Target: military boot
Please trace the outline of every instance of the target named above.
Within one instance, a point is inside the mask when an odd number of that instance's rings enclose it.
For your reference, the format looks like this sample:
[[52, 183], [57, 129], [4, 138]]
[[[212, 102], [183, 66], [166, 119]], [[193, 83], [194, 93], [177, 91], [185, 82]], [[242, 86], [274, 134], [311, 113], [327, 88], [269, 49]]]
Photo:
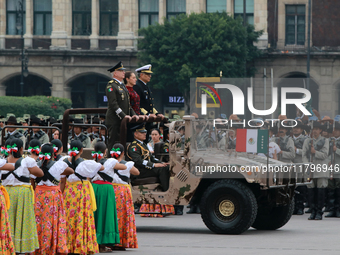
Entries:
[[183, 210], [184, 206], [182, 205], [174, 205], [175, 213], [175, 215], [183, 215]]
[[317, 191], [317, 200], [318, 200], [316, 204], [317, 208], [316, 209], [316, 213], [315, 220], [322, 220], [323, 211], [322, 210], [323, 207], [325, 202], [325, 193], [326, 189], [324, 188], [318, 188]]
[[329, 212], [334, 211], [335, 192], [335, 190], [331, 188], [327, 188], [326, 191], [326, 200], [324, 212]]
[[[309, 216], [308, 220], [314, 220], [316, 215], [315, 201], [314, 200], [315, 195], [314, 193], [315, 189], [313, 188], [308, 188], [308, 197], [310, 213], [311, 213], [310, 218]], [[307, 214], [307, 211], [306, 212]]]
[[[314, 188], [308, 188], [307, 191], [307, 200], [309, 209], [306, 210], [305, 213], [311, 213], [312, 211], [312, 204], [314, 207]], [[307, 208], [307, 205], [306, 206]]]

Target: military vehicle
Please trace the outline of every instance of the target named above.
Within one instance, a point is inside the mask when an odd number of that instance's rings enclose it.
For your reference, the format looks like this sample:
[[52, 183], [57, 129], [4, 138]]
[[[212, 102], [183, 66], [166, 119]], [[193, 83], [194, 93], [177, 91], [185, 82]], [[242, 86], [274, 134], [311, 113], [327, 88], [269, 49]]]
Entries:
[[[206, 139], [211, 139], [211, 143], [205, 149], [197, 145], [197, 137], [195, 130], [200, 121], [193, 116], [184, 116], [182, 120], [174, 121], [169, 124], [170, 138], [170, 146], [169, 150], [170, 160], [170, 188], [165, 192], [157, 190], [158, 182], [157, 178], [136, 179], [132, 181], [132, 193], [134, 202], [138, 204], [146, 203], [157, 204], [187, 205], [193, 199], [199, 204], [202, 218], [206, 226], [212, 231], [219, 234], [241, 234], [250, 227], [261, 230], [274, 230], [282, 227], [290, 220], [294, 207], [294, 191], [297, 185], [305, 185], [307, 181], [307, 176], [298, 179], [290, 164], [257, 155], [224, 150], [214, 142], [213, 133], [217, 134], [217, 130], [211, 130], [211, 123], [206, 124], [199, 135], [206, 134]], [[212, 166], [216, 165], [229, 167], [230, 171], [218, 172]], [[185, 126], [185, 137], [181, 137], [178, 131], [181, 126]], [[278, 171], [264, 171], [266, 166], [277, 167]]]

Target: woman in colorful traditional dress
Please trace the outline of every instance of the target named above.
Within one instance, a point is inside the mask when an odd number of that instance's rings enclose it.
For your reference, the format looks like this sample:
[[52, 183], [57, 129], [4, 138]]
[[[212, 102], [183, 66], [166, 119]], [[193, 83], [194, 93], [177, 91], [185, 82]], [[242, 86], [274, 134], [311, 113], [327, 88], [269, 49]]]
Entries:
[[120, 244], [120, 237], [118, 227], [117, 215], [116, 208], [116, 202], [114, 189], [112, 185], [113, 179], [117, 170], [124, 170], [127, 168], [124, 164], [120, 164], [117, 160], [112, 158], [106, 159], [105, 160], [104, 156], [107, 152], [105, 143], [101, 142], [97, 142], [94, 147], [95, 151], [91, 153], [95, 160], [103, 165], [105, 169], [99, 172], [92, 180], [94, 192], [96, 197], [97, 209], [94, 213], [96, 229], [97, 239], [101, 252], [108, 251], [107, 246], [111, 247], [115, 244]]
[[35, 254], [68, 254], [66, 236], [66, 217], [63, 202], [63, 197], [59, 185], [61, 175], [69, 175], [75, 173], [64, 161], [54, 161], [54, 153], [53, 146], [50, 142], [41, 146], [41, 151], [39, 155], [40, 161], [38, 164], [44, 172], [44, 177], [35, 178], [36, 185], [35, 194], [35, 212], [40, 249], [35, 252]]
[[110, 152], [110, 155], [121, 163], [127, 166], [127, 170], [121, 170], [115, 171], [113, 182], [113, 186], [115, 191], [117, 212], [118, 218], [119, 229], [120, 239], [120, 244], [117, 249], [125, 250], [125, 248], [138, 248], [137, 235], [136, 230], [134, 208], [129, 182], [130, 174], [135, 175], [139, 175], [138, 169], [134, 166], [134, 162], [131, 161], [127, 162], [123, 160], [124, 156], [124, 146], [120, 143], [115, 144]]
[[[9, 196], [5, 188], [1, 185], [1, 180], [0, 183], [0, 254], [15, 254], [14, 244], [13, 243], [11, 235], [10, 220], [9, 222], [8, 210], [10, 207], [10, 201]], [[12, 164], [6, 163], [6, 159], [0, 159], [0, 170], [3, 170], [12, 171], [14, 170], [14, 166]], [[0, 172], [0, 181], [1, 179], [1, 171]]]
[[44, 174], [42, 170], [37, 165], [36, 161], [30, 157], [22, 158], [23, 148], [23, 142], [19, 139], [10, 139], [11, 150], [8, 159], [8, 163], [12, 163], [15, 167], [15, 170], [10, 172], [6, 171], [2, 171], [2, 177], [3, 183], [9, 195], [11, 205], [8, 212], [10, 221], [12, 237], [14, 244], [16, 253], [31, 253], [40, 248], [38, 240], [34, 209], [34, 193], [33, 188], [30, 182], [30, 174], [41, 178]]
[[96, 209], [95, 195], [91, 184], [88, 178], [92, 178], [100, 171], [104, 170], [104, 166], [92, 160], [85, 160], [80, 157], [83, 151], [83, 144], [78, 140], [71, 141], [69, 152], [69, 157], [64, 160], [74, 171], [74, 174], [70, 175], [67, 180], [64, 192], [64, 204], [66, 212], [67, 224], [67, 245], [69, 253], [88, 254], [98, 253], [98, 245], [96, 237], [96, 232], [93, 213]]

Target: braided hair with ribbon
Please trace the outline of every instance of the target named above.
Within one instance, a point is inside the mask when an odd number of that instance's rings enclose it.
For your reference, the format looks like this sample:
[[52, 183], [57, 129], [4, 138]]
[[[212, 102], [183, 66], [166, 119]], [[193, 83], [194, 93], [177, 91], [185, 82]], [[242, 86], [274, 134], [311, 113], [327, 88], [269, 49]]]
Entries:
[[15, 138], [10, 140], [10, 148], [8, 148], [8, 153], [12, 155], [15, 158], [20, 158], [22, 157], [22, 153], [21, 149], [23, 148], [23, 143], [21, 139]]
[[92, 151], [92, 156], [95, 160], [97, 162], [103, 158], [104, 158], [105, 152], [106, 151], [106, 147], [105, 143], [101, 142], [97, 142], [94, 147], [94, 150], [96, 151]]
[[11, 139], [8, 139], [7, 141], [6, 139], [5, 146], [1, 147], [1, 153], [5, 159], [6, 158], [7, 158], [11, 152]]
[[77, 155], [79, 155], [81, 150], [83, 149], [83, 145], [81, 141], [79, 140], [73, 140], [70, 144], [70, 149], [68, 150], [68, 154], [71, 158], [72, 156], [72, 169], [76, 169], [75, 159]]
[[42, 148], [41, 146], [41, 151], [39, 155], [39, 159], [43, 162], [43, 166], [46, 165], [49, 160], [53, 160], [54, 152], [53, 153], [53, 148], [51, 143], [45, 143], [47, 144], [43, 144]]
[[117, 159], [124, 153], [124, 146], [122, 144], [118, 143], [117, 143], [113, 145], [113, 147], [110, 152], [111, 157]]
[[32, 154], [34, 154], [38, 156], [39, 156], [41, 144], [39, 140], [35, 139], [34, 139], [30, 141], [28, 151], [29, 152]]
[[57, 154], [63, 146], [61, 141], [59, 139], [55, 139], [51, 141], [52, 146], [53, 146], [54, 154], [54, 158], [56, 161], [58, 154]]

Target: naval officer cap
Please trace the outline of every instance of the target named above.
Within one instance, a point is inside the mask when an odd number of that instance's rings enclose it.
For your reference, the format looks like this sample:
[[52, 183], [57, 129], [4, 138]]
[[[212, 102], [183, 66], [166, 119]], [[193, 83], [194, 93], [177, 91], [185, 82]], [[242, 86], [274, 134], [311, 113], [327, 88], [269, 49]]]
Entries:
[[147, 130], [145, 128], [145, 123], [141, 123], [131, 128], [132, 131], [134, 132], [147, 133]]
[[107, 70], [108, 71], [110, 72], [119, 71], [125, 70], [127, 68], [124, 68], [122, 62], [120, 61], [119, 63], [112, 67]]
[[149, 65], [146, 65], [135, 70], [136, 72], [141, 73], [147, 73], [152, 74], [153, 72], [151, 70], [152, 65], [151, 64], [147, 64]]

